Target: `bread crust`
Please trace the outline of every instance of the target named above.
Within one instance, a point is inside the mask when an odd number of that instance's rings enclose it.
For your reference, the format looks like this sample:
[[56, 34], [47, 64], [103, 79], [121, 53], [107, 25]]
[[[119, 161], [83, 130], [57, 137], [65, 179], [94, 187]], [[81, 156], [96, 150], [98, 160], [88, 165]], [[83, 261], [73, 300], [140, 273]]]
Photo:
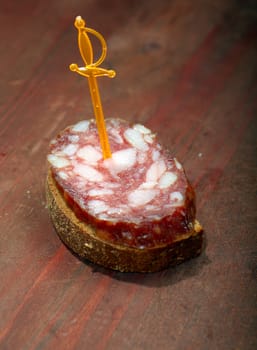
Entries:
[[81, 258], [111, 269], [123, 272], [153, 272], [182, 263], [184, 261], [197, 256], [201, 253], [203, 244], [203, 231], [201, 226], [197, 220], [195, 220], [192, 231], [179, 237], [175, 242], [167, 245], [150, 248], [141, 249], [114, 244], [104, 240], [97, 236], [97, 229], [91, 225], [78, 219], [75, 214], [67, 204], [57, 187], [53, 178], [50, 170], [49, 170], [46, 183], [46, 191], [47, 203], [53, 224], [61, 240], [74, 252]]

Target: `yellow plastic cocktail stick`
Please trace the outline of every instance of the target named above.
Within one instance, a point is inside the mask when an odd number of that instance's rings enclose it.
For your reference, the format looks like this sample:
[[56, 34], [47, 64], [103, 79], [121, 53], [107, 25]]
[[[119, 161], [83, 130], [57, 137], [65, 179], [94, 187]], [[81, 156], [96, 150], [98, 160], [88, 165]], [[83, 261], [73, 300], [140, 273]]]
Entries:
[[[74, 63], [70, 65], [70, 70], [74, 71], [83, 76], [88, 78], [89, 85], [94, 112], [95, 116], [102, 150], [104, 159], [111, 157], [111, 151], [106, 130], [104, 118], [101, 101], [98, 88], [96, 77], [103, 76], [107, 76], [113, 78], [116, 74], [114, 70], [109, 70], [97, 67], [105, 60], [107, 49], [106, 43], [102, 35], [96, 31], [90, 28], [85, 28], [85, 21], [79, 16], [77, 16], [74, 24], [78, 31], [78, 42], [80, 53], [85, 64], [85, 67], [78, 67], [78, 65]], [[90, 33], [98, 38], [102, 46], [102, 53], [99, 59], [94, 63], [93, 60], [93, 52], [91, 43], [87, 33]]]

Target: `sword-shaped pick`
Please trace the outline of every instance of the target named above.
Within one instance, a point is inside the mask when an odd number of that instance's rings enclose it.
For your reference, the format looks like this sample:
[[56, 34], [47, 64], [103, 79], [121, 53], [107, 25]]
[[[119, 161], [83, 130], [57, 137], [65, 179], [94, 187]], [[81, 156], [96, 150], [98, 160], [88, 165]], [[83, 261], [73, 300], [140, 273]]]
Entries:
[[[111, 157], [111, 151], [106, 130], [103, 111], [98, 87], [96, 77], [103, 76], [107, 76], [113, 78], [116, 74], [114, 70], [109, 70], [97, 67], [105, 60], [107, 49], [106, 43], [102, 35], [93, 29], [85, 27], [85, 21], [80, 17], [82, 16], [77, 16], [74, 24], [78, 31], [78, 44], [81, 56], [85, 64], [85, 67], [78, 67], [78, 65], [74, 63], [70, 65], [70, 70], [74, 71], [83, 76], [88, 78], [89, 85], [92, 102], [101, 145], [102, 150], [104, 159]], [[102, 54], [96, 62], [93, 62], [93, 52], [91, 42], [87, 34], [90, 33], [98, 38], [102, 46]]]

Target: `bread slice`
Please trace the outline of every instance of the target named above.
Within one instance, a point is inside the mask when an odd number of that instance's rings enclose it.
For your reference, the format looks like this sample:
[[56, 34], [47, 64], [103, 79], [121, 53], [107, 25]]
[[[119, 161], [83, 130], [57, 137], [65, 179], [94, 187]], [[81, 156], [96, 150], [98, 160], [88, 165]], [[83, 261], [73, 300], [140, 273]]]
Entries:
[[115, 244], [104, 240], [97, 235], [97, 230], [91, 225], [78, 219], [66, 202], [57, 187], [50, 170], [47, 177], [46, 188], [47, 202], [52, 220], [58, 235], [65, 244], [82, 259], [87, 259], [94, 263], [98, 264], [105, 267], [123, 272], [155, 272], [171, 266], [177, 265], [186, 260], [197, 256], [201, 253], [203, 240], [203, 233], [201, 225], [195, 220], [193, 230], [186, 234], [179, 236], [176, 241], [167, 245], [150, 248], [139, 249]]

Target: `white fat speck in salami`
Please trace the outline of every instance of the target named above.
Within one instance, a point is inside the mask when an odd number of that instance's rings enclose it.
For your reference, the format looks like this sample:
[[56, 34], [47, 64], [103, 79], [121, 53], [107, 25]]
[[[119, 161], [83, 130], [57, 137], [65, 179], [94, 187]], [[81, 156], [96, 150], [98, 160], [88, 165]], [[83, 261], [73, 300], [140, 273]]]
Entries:
[[165, 171], [166, 169], [166, 165], [163, 159], [162, 159], [153, 163], [147, 171], [146, 176], [146, 182], [157, 182], [161, 176]]
[[77, 143], [79, 140], [80, 139], [78, 135], [69, 135], [68, 138], [69, 141], [73, 144]]
[[69, 175], [68, 177], [68, 174], [62, 171], [60, 171], [58, 175], [63, 179], [65, 180], [68, 179]]
[[83, 120], [85, 121], [81, 121], [76, 124], [72, 127], [72, 131], [77, 132], [83, 132], [87, 131], [89, 126], [90, 122], [89, 120]]
[[176, 158], [174, 158], [174, 162], [176, 167], [177, 167], [178, 170], [181, 170], [182, 169], [182, 165], [178, 162]]
[[95, 214], [97, 214], [102, 213], [108, 210], [109, 208], [104, 201], [98, 200], [90, 200], [88, 203], [89, 210]]
[[124, 213], [124, 209], [120, 208], [110, 208], [107, 210], [107, 214], [110, 215], [114, 214], [117, 215], [122, 215]]
[[146, 182], [142, 183], [139, 187], [141, 189], [149, 189], [154, 188], [157, 184], [157, 182], [151, 181], [150, 182]]
[[162, 189], [169, 187], [177, 181], [177, 175], [173, 172], [165, 172], [161, 177], [159, 181], [159, 187]]
[[124, 132], [124, 136], [127, 141], [133, 146], [138, 149], [142, 151], [146, 151], [148, 150], [148, 146], [143, 137], [141, 133], [137, 130], [130, 128]]
[[77, 164], [74, 168], [74, 173], [81, 176], [82, 177], [86, 180], [94, 182], [98, 182], [103, 181], [103, 177], [101, 173], [92, 167], [84, 164]]
[[144, 125], [140, 124], [135, 124], [133, 127], [134, 129], [138, 131], [142, 134], [151, 134], [151, 130], [145, 127]]
[[101, 188], [97, 189], [92, 189], [88, 191], [88, 195], [92, 197], [101, 196], [112, 195], [114, 193], [113, 190], [106, 188]]
[[156, 196], [158, 192], [156, 190], [148, 189], [137, 189], [129, 194], [128, 197], [129, 202], [132, 207], [136, 207], [144, 205], [152, 201], [155, 196]]
[[[110, 225], [117, 223], [135, 224], [135, 230], [144, 222], [159, 220], [173, 214], [176, 210], [186, 203], [188, 183], [180, 163], [169, 155], [157, 142], [153, 133], [142, 125], [129, 126], [126, 122], [120, 120], [106, 119], [106, 125], [111, 149], [112, 157], [104, 160], [102, 155], [97, 127], [95, 120], [83, 121], [65, 129], [56, 139], [51, 142], [48, 160], [54, 177], [60, 188], [71, 197], [71, 202], [75, 202], [80, 209], [90, 215], [92, 220], [96, 220], [96, 225], [100, 220], [109, 221]], [[123, 227], [121, 232], [127, 232], [129, 228]], [[149, 143], [144, 139], [149, 137], [153, 140]], [[157, 225], [157, 231], [162, 229]]]
[[136, 161], [136, 149], [132, 148], [128, 148], [113, 153], [111, 159], [107, 159], [107, 161], [105, 161], [107, 168], [112, 168], [117, 173], [127, 170], [132, 167], [133, 167]]
[[95, 163], [102, 158], [102, 154], [91, 145], [87, 145], [79, 149], [79, 150], [77, 153], [78, 157], [84, 160], [85, 162], [90, 164]]
[[146, 162], [147, 156], [148, 156], [146, 152], [138, 152], [137, 156], [137, 160], [139, 164], [144, 164]]
[[184, 198], [182, 194], [180, 192], [176, 191], [170, 194], [170, 199], [171, 203], [175, 206], [179, 206], [183, 204], [184, 200]]
[[109, 130], [108, 130], [111, 136], [113, 136], [115, 141], [119, 144], [122, 144], [124, 142], [122, 137], [118, 131], [114, 128], [109, 128]]
[[69, 160], [63, 157], [58, 156], [53, 154], [48, 155], [48, 160], [54, 167], [59, 168], [63, 168], [69, 165], [70, 164]]
[[154, 141], [154, 135], [144, 135], [144, 140], [148, 143], [152, 144]]
[[62, 153], [63, 153], [68, 156], [71, 156], [75, 154], [78, 148], [78, 146], [74, 144], [69, 144], [62, 149]]
[[160, 152], [157, 150], [155, 148], [152, 152], [152, 159], [154, 162], [158, 160], [160, 156]]

